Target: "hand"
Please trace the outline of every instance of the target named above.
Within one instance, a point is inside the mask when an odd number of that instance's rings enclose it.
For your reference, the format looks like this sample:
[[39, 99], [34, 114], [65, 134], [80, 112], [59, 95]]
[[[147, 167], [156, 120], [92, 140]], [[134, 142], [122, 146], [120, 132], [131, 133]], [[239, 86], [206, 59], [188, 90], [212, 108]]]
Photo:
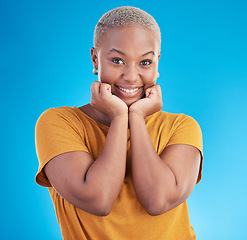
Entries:
[[112, 121], [113, 118], [126, 114], [127, 116], [128, 112], [128, 108], [124, 101], [123, 101], [119, 98], [111, 93], [111, 85], [106, 83], [103, 83], [95, 81], [92, 85], [91, 88], [91, 95], [92, 93], [90, 105], [102, 113], [109, 117], [110, 120]]
[[132, 104], [129, 108], [129, 113], [136, 113], [140, 115], [144, 118], [158, 111], [162, 108], [163, 104], [161, 90], [160, 85], [156, 85], [152, 87], [146, 89], [145, 94], [145, 98], [143, 98], [139, 100]]

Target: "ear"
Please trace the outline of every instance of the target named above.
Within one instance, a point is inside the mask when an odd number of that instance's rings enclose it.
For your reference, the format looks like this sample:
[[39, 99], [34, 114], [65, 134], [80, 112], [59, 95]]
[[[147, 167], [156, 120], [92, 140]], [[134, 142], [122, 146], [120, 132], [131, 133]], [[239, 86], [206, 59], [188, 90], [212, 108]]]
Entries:
[[159, 54], [158, 59], [159, 62], [160, 58], [161, 54]]
[[[157, 80], [159, 77], [159, 73], [157, 69]], [[158, 57], [158, 62], [159, 62], [161, 54], [159, 54]]]
[[92, 63], [95, 69], [98, 69], [98, 58], [96, 49], [93, 47], [91, 49], [91, 55]]

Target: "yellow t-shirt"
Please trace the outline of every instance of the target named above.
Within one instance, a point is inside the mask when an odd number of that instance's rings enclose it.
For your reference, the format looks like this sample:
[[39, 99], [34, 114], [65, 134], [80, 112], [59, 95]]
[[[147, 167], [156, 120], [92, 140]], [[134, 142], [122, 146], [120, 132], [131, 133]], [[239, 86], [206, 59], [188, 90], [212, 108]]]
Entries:
[[[65, 240], [75, 239], [110, 240], [164, 240], [183, 240], [196, 239], [195, 233], [189, 222], [189, 215], [186, 201], [175, 208], [159, 216], [152, 216], [147, 213], [137, 199], [133, 186], [131, 175], [131, 167], [130, 142], [128, 137], [127, 160], [126, 174], [122, 189], [112, 208], [111, 212], [108, 216], [100, 217], [86, 212], [74, 206], [62, 198], [54, 189], [49, 182], [43, 170], [44, 166], [54, 157], [65, 152], [76, 151], [85, 151], [91, 154], [95, 160], [97, 159], [103, 148], [108, 130], [108, 127], [92, 119], [76, 107], [62, 107], [49, 109], [42, 114], [37, 122], [36, 129], [36, 145], [38, 158], [40, 163], [38, 172], [36, 176], [36, 182], [41, 185], [48, 187], [55, 209], [58, 221], [60, 225], [62, 235]], [[197, 122], [191, 117], [181, 114], [173, 114], [161, 111], [145, 118], [147, 128], [157, 153], [160, 154], [166, 146], [174, 144], [186, 144], [194, 146], [199, 149], [202, 155], [202, 137], [200, 128]], [[201, 180], [201, 167], [200, 170], [197, 182]]]

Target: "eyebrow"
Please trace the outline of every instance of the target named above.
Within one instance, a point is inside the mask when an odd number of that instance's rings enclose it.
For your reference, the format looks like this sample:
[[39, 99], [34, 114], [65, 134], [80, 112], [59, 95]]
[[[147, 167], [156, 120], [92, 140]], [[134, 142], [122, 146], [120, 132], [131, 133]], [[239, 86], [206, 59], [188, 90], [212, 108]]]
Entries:
[[[112, 52], [116, 52], [122, 55], [127, 55], [121, 51], [118, 50], [114, 48], [112, 49], [108, 52], [108, 55], [112, 53]], [[143, 54], [142, 56], [147, 56], [145, 55], [151, 54], [155, 55], [155, 52], [154, 51], [150, 51], [148, 52]]]
[[141, 56], [147, 56], [145, 55], [151, 54], [155, 55], [155, 52], [154, 51], [150, 51], [146, 53]]
[[124, 55], [126, 54], [118, 50], [113, 48], [114, 49], [111, 49], [108, 53], [108, 55], [112, 53], [112, 52], [116, 52], [122, 55]]

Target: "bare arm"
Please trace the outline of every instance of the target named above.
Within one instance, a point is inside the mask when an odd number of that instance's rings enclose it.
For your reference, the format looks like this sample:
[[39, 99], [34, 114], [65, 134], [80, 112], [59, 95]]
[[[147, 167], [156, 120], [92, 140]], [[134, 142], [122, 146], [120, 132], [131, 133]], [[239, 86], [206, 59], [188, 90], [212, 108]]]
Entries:
[[105, 84], [101, 88], [99, 83], [94, 83], [92, 86], [92, 99], [91, 104], [98, 109], [101, 109], [103, 113], [108, 114], [111, 121], [110, 127], [108, 132], [103, 150], [99, 157], [94, 161], [91, 156], [91, 155], [85, 152], [71, 152], [59, 155], [51, 160], [45, 167], [45, 172], [49, 180], [58, 193], [66, 200], [76, 206], [90, 213], [103, 216], [109, 214], [113, 204], [117, 197], [121, 189], [125, 174], [127, 137], [128, 119], [127, 108], [121, 100], [114, 102], [117, 99], [111, 97], [109, 86]]
[[132, 170], [134, 187], [138, 198], [148, 213], [152, 215], [158, 215], [168, 211], [185, 201], [192, 191], [196, 183], [200, 162], [200, 154], [198, 149], [188, 145], [172, 145], [165, 148], [160, 156], [156, 153], [145, 124], [144, 118], [151, 109], [157, 109], [160, 104], [159, 99], [161, 96], [160, 87], [154, 87], [150, 96], [148, 93], [150, 102], [143, 100], [144, 104], [136, 102], [136, 106], [133, 106], [129, 114], [129, 122], [131, 135]]

